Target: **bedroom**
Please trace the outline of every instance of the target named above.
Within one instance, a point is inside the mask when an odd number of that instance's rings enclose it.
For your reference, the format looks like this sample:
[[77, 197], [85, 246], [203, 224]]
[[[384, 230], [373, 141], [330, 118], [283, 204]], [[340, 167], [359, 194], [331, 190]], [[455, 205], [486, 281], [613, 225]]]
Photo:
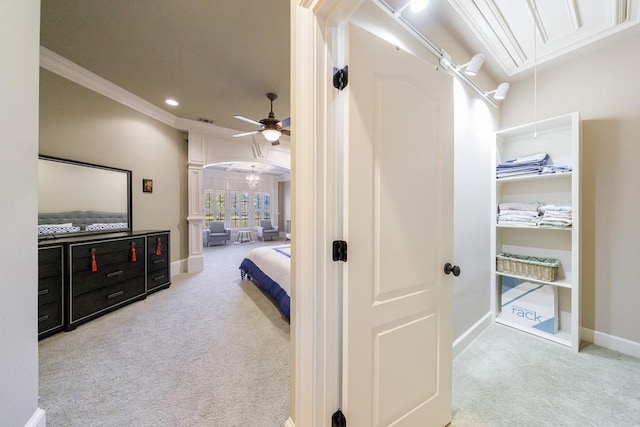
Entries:
[[[593, 172], [585, 177], [588, 191], [588, 216], [585, 220], [592, 230], [585, 244], [591, 256], [591, 284], [585, 286], [587, 311], [584, 326], [604, 338], [621, 337], [636, 343], [640, 339], [628, 328], [638, 323], [630, 304], [637, 299], [636, 291], [627, 285], [636, 274], [627, 269], [634, 265], [631, 247], [627, 247], [637, 236], [637, 228], [624, 212], [635, 209], [637, 189], [633, 182], [633, 166], [627, 163], [638, 152], [633, 140], [637, 139], [638, 131], [633, 118], [637, 116], [637, 94], [632, 86], [626, 87], [637, 73], [634, 49], [607, 45], [581, 58], [567, 58], [559, 66], [541, 70], [539, 91], [540, 117], [547, 117], [578, 109], [587, 121], [584, 125], [586, 151], [585, 160]], [[530, 121], [532, 117], [531, 94], [532, 79], [524, 79], [513, 84], [510, 94], [502, 108], [501, 128]], [[14, 160], [2, 165], [15, 174], [26, 188], [33, 188], [34, 177], [25, 169], [15, 170], [15, 165], [28, 163], [28, 158], [38, 150], [27, 142], [34, 138], [33, 131], [19, 134], [26, 145], [2, 158]], [[26, 378], [25, 385], [14, 388], [24, 399], [17, 399], [17, 406], [23, 407], [22, 413], [33, 413], [36, 384], [32, 370], [34, 356], [30, 356], [31, 361], [24, 362], [30, 366], [18, 371], [21, 378]], [[28, 333], [25, 326], [11, 324], [16, 334], [7, 333], [8, 343], [13, 350], [2, 359], [13, 365], [20, 354], [31, 354], [36, 343], [25, 341], [20, 331]], [[177, 212], [168, 212], [182, 232], [187, 232], [181, 219], [186, 216], [186, 200], [179, 204], [166, 203]], [[488, 300], [485, 306], [475, 308], [475, 298], [460, 288], [461, 297], [468, 298], [466, 306], [476, 311], [474, 318], [478, 318], [488, 311]], [[170, 169], [186, 164], [186, 152], [175, 151], [174, 156], [160, 165]], [[143, 198], [136, 212], [143, 218], [153, 218], [156, 211], [153, 206], [146, 206]], [[27, 128], [32, 114], [11, 117], [6, 123], [11, 130], [17, 122]], [[19, 253], [35, 255], [30, 248], [20, 246], [21, 239], [8, 230], [5, 241], [15, 241], [20, 249]], [[16, 264], [20, 269], [13, 277], [23, 277], [21, 272], [30, 270], [30, 262], [16, 254]], [[23, 224], [25, 230], [30, 226], [13, 211], [2, 216], [13, 224]], [[13, 289], [8, 295], [15, 299], [29, 301], [31, 296]], [[27, 58], [16, 51], [15, 60], [37, 62], [37, 51]], [[185, 255], [188, 251], [186, 242], [177, 243], [174, 253]], [[139, 178], [154, 175], [155, 168], [150, 166]], [[628, 206], [621, 211], [605, 209], [607, 205]], [[170, 188], [171, 183], [165, 183], [156, 197], [162, 197], [162, 191]], [[25, 201], [24, 211], [33, 210], [32, 202]], [[177, 141], [181, 136], [166, 128], [165, 133], [172, 134]], [[619, 34], [616, 41], [625, 44], [624, 34]], [[124, 146], [117, 148], [124, 152], [132, 151], [132, 147]], [[145, 155], [154, 158], [153, 150], [144, 149]], [[17, 319], [34, 317], [19, 313], [15, 313]], [[100, 144], [100, 133], [90, 135]], [[20, 186], [16, 186], [16, 194], [22, 194]], [[186, 189], [186, 176], [180, 186]], [[615, 251], [615, 257], [608, 257], [609, 251]], [[465, 331], [473, 322], [459, 328]], [[617, 148], [615, 152], [608, 150], [607, 146]], [[12, 35], [16, 28], [9, 26]], [[462, 265], [469, 265], [467, 261], [460, 261]], [[145, 141], [144, 135], [140, 135], [139, 140]], [[23, 27], [29, 28], [29, 19]]]

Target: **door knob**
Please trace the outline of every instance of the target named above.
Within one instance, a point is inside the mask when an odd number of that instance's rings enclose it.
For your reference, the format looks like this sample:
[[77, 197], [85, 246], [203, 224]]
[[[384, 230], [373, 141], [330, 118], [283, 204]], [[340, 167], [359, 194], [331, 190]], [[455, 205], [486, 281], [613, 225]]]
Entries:
[[451, 265], [453, 264], [447, 262], [444, 266], [444, 272], [445, 274], [449, 274], [453, 273], [455, 277], [459, 276], [461, 271], [459, 266], [455, 265]]

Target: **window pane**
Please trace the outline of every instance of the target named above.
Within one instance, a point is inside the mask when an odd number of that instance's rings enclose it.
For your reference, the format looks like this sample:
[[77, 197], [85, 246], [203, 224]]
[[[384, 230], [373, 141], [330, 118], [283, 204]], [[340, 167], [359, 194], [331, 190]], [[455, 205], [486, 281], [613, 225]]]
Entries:
[[222, 192], [218, 192], [216, 195], [216, 209], [219, 210], [224, 210], [225, 206], [225, 194]]
[[205, 225], [206, 223], [208, 227], [208, 225], [213, 219], [213, 213], [211, 212], [207, 212], [205, 215]]
[[254, 209], [259, 210], [261, 209], [261, 196], [259, 193], [255, 193], [257, 194], [254, 194]]
[[248, 211], [249, 207], [249, 197], [248, 193], [241, 193], [240, 198], [240, 210], [243, 211]]
[[269, 194], [265, 194], [264, 197], [264, 208], [266, 211], [270, 211], [270, 196]]
[[242, 213], [241, 211], [240, 226], [243, 227], [248, 227], [248, 222], [249, 216], [247, 211], [243, 211]]
[[205, 192], [204, 195], [204, 209], [213, 209], [213, 193], [209, 192]]

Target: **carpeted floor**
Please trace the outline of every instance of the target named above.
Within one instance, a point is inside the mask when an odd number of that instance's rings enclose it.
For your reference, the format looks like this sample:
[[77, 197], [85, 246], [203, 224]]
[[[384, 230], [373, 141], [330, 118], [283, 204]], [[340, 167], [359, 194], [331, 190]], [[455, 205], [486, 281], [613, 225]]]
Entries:
[[40, 407], [46, 410], [47, 426], [173, 426], [238, 426], [265, 427], [282, 426], [290, 414], [289, 326], [271, 302], [251, 282], [241, 282], [238, 267], [246, 252], [265, 243], [255, 241], [251, 244], [205, 247], [205, 272], [174, 277], [170, 288], [78, 327], [75, 331], [60, 333], [40, 341]]
[[[55, 335], [40, 342], [40, 407], [46, 409], [48, 427], [97, 426], [212, 426], [281, 427], [289, 415], [290, 383], [289, 358], [289, 326], [271, 302], [251, 282], [241, 282], [238, 267], [246, 252], [265, 243], [255, 242], [205, 248], [205, 272], [174, 277], [171, 288], [152, 294], [146, 299], [78, 327], [75, 331]], [[492, 325], [454, 360], [453, 393], [453, 427], [482, 426], [640, 426], [640, 361], [593, 345], [586, 346], [580, 353], [500, 325]]]
[[567, 348], [495, 323], [485, 331], [466, 349], [454, 359], [453, 402], [454, 413], [452, 427], [509, 426], [526, 426], [609, 427], [640, 426], [640, 360], [584, 342], [581, 352], [577, 353]]

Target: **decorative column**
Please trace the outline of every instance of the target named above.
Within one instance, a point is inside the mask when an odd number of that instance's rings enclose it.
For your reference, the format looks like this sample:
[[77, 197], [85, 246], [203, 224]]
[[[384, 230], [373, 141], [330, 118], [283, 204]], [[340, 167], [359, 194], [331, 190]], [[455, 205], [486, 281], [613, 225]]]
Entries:
[[204, 135], [189, 132], [188, 151], [188, 213], [187, 217], [188, 227], [188, 241], [189, 253], [187, 263], [187, 273], [194, 273], [204, 270], [203, 241], [203, 226], [204, 222], [202, 193], [203, 177], [203, 169], [206, 157], [204, 139]]

